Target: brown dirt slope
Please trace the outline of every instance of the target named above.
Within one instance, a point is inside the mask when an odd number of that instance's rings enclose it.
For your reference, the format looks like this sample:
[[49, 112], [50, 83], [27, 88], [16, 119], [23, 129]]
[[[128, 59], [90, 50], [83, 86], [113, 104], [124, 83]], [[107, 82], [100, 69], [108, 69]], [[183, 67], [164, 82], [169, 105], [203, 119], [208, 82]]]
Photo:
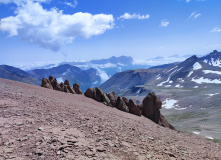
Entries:
[[21, 83], [8, 80], [0, 79], [0, 160], [9, 159], [21, 160], [38, 159], [45, 159], [49, 160], [62, 159], [112, 159], [110, 160], [119, 159], [140, 159], [164, 159], [162, 160], [171, 159], [221, 159], [221, 144], [212, 142], [201, 138], [194, 135], [190, 135], [171, 130], [160, 126], [145, 117], [140, 117], [127, 113], [118, 110], [107, 106], [81, 95], [75, 95]]

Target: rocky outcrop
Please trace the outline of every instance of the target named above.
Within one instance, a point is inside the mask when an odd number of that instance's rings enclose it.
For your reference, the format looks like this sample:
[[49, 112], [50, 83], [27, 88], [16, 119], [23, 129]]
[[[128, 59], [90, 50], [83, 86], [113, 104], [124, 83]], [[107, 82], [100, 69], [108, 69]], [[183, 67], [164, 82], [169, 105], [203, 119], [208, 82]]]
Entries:
[[76, 84], [73, 84], [73, 88], [76, 94], [83, 94], [83, 93], [80, 88], [80, 85], [78, 83], [74, 83]]
[[129, 112], [129, 109], [122, 97], [118, 97], [117, 100], [116, 104], [116, 108], [120, 110], [125, 112]]
[[43, 87], [55, 90], [64, 92], [68, 93], [77, 94], [82, 94], [82, 92], [80, 88], [79, 84], [75, 83], [73, 86], [73, 89], [71, 86], [68, 80], [65, 80], [64, 83], [62, 82], [59, 84], [56, 79], [57, 78], [53, 78], [53, 76], [49, 76], [49, 79], [43, 78], [42, 81], [41, 87]]
[[43, 77], [41, 87], [44, 87], [49, 89], [53, 89], [53, 88], [50, 81], [48, 79], [44, 78]]
[[156, 96], [154, 92], [151, 92], [144, 98], [143, 103], [143, 110], [142, 114], [146, 117], [150, 119], [156, 123], [161, 125], [162, 126], [167, 127], [172, 129], [176, 129], [171, 125], [169, 123], [163, 115], [161, 115], [160, 111], [162, 104], [161, 100]]
[[110, 100], [111, 106], [114, 107], [116, 106], [117, 97], [115, 92], [110, 92], [106, 94], [107, 96]]
[[122, 97], [123, 101], [125, 102], [126, 106], [129, 106], [129, 101], [126, 99], [128, 98]]
[[136, 114], [134, 115], [141, 116], [141, 112], [139, 108], [131, 98], [129, 101], [129, 113]]
[[[143, 99], [142, 104], [137, 105], [132, 99], [129, 99], [129, 100], [125, 97], [117, 97], [115, 93], [116, 92], [112, 92], [105, 94], [100, 88], [97, 87], [93, 88], [88, 88], [84, 94], [87, 97], [91, 98], [108, 106], [116, 107], [118, 109], [125, 112], [128, 112], [135, 115], [139, 116], [143, 115], [156, 123], [160, 125], [171, 129], [175, 129], [166, 119], [160, 112], [160, 111], [162, 104], [161, 100], [156, 96], [154, 92], [151, 92]], [[56, 79], [51, 76], [50, 75], [49, 79], [43, 78], [42, 81], [41, 87], [43, 87], [60, 91], [73, 94], [83, 94], [80, 88], [80, 85], [76, 83], [74, 84], [73, 85], [73, 89], [67, 79], [66, 81], [65, 79], [64, 83], [62, 82], [59, 84]]]
[[87, 97], [91, 98], [99, 102], [101, 102], [105, 104], [106, 105], [111, 106], [110, 100], [102, 90], [97, 87], [93, 88], [88, 88], [85, 93], [84, 95]]

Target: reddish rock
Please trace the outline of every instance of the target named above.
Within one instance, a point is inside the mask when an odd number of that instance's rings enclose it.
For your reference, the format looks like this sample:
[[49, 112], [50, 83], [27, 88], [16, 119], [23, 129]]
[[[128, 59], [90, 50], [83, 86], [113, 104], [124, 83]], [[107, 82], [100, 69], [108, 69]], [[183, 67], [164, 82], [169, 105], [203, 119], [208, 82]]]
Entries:
[[109, 98], [105, 95], [107, 94], [104, 94], [102, 90], [97, 87], [93, 88], [88, 88], [84, 95], [87, 97], [91, 98], [99, 102], [101, 102], [109, 106], [111, 106], [111, 104]]
[[93, 88], [88, 88], [84, 94], [86, 97], [90, 98], [95, 99], [94, 90]]
[[56, 77], [53, 81], [52, 79], [52, 83], [51, 81], [53, 89], [59, 91], [61, 91], [61, 88], [59, 83], [57, 83]]
[[70, 85], [69, 81], [67, 80], [65, 80], [64, 83], [64, 85]]
[[120, 110], [125, 112], [129, 112], [129, 110], [128, 106], [127, 106], [122, 98], [123, 97], [118, 97], [117, 100], [116, 104], [116, 108]]
[[83, 93], [80, 88], [80, 85], [78, 83], [74, 83], [76, 84], [73, 84], [73, 88], [76, 94], [83, 94]]
[[116, 106], [117, 97], [115, 92], [111, 92], [106, 94], [107, 96], [110, 100], [111, 106], [114, 107]]
[[151, 92], [144, 98], [143, 103], [143, 110], [142, 114], [146, 117], [150, 119], [156, 123], [162, 126], [167, 127], [171, 129], [175, 129], [166, 119], [160, 112], [161, 106], [162, 106], [162, 102], [160, 100], [155, 94], [156, 93]]
[[153, 120], [154, 120], [154, 113], [157, 109], [158, 111], [160, 107], [161, 108], [162, 103], [159, 99], [155, 94], [156, 93], [150, 92], [143, 100], [143, 114], [144, 116]]
[[129, 106], [129, 100], [128, 102], [127, 98], [123, 97], [122, 98], [127, 106]]
[[53, 80], [53, 76], [49, 76], [49, 81], [52, 82]]
[[67, 89], [68, 89], [70, 93], [75, 94], [76, 94], [73, 88], [69, 85], [67, 85]]
[[43, 77], [41, 87], [44, 87], [49, 89], [53, 89], [53, 88], [50, 81], [48, 79], [44, 78]]
[[141, 116], [141, 112], [139, 108], [134, 102], [131, 98], [129, 101], [129, 112], [138, 116]]

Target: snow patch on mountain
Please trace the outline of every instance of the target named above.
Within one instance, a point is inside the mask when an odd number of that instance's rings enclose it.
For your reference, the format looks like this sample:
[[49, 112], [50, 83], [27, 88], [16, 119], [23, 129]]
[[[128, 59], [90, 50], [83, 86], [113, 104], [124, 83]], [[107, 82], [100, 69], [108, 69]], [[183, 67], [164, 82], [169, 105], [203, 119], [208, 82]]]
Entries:
[[207, 78], [205, 78], [201, 77], [197, 79], [193, 78], [192, 79], [191, 81], [195, 82], [199, 84], [206, 83], [212, 83], [221, 84], [221, 80], [217, 79], [212, 80]]
[[202, 68], [201, 64], [198, 62], [196, 62], [193, 66], [193, 70], [197, 70]]
[[187, 77], [190, 77], [193, 73], [193, 71], [189, 72], [189, 73]]
[[175, 108], [175, 104], [179, 101], [176, 100], [167, 98], [164, 102], [163, 100], [162, 108], [163, 107], [167, 109]]
[[216, 93], [212, 94], [204, 94], [210, 96], [211, 97], [219, 94], [220, 93]]
[[218, 74], [221, 75], [221, 72], [219, 71], [206, 70], [204, 70], [202, 71], [206, 74], [210, 74], [210, 73], [214, 74]]

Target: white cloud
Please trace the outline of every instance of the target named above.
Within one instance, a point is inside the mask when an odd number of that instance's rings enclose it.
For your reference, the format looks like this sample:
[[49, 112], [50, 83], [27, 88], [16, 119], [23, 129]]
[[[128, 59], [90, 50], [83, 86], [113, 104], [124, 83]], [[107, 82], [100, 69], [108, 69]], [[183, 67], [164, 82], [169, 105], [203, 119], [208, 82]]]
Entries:
[[196, 13], [195, 11], [193, 12], [192, 12], [190, 16], [189, 16], [187, 20], [191, 19], [195, 19], [199, 17], [200, 16], [202, 15], [200, 13]]
[[65, 4], [73, 8], [74, 8], [78, 5], [78, 1], [76, 0], [74, 0], [73, 3], [69, 2], [65, 2]]
[[94, 68], [97, 70], [97, 75], [99, 75], [101, 79], [101, 83], [103, 83], [109, 79], [109, 77], [106, 72], [98, 68]]
[[0, 3], [8, 4], [9, 3], [14, 3], [18, 5], [20, 5], [24, 3], [27, 3], [28, 1], [37, 2], [49, 2], [52, 0], [0, 0]]
[[127, 13], [125, 13], [119, 17], [117, 18], [119, 19], [123, 19], [121, 20], [128, 19], [126, 20], [131, 19], [137, 19], [142, 20], [150, 18], [150, 15], [149, 14], [143, 15], [138, 14], [134, 13], [133, 14]]
[[219, 27], [214, 27], [213, 30], [209, 31], [212, 32], [221, 32], [221, 28]]
[[187, 3], [191, 1], [190, 0], [186, 0]]
[[[48, 10], [44, 9], [39, 2], [48, 1], [44, 0], [32, 1], [28, 0], [23, 3], [19, 3], [15, 12], [17, 16], [11, 16], [0, 20], [0, 31], [7, 32], [9, 33], [9, 36], [19, 36], [25, 41], [39, 46], [45, 48], [50, 49], [54, 51], [58, 51], [62, 45], [66, 43], [70, 43], [77, 37], [90, 38], [90, 37], [102, 34], [107, 30], [112, 29], [114, 25], [114, 20], [113, 15], [99, 14], [93, 15], [89, 13], [85, 13], [79, 12], [72, 15], [65, 14], [61, 11], [55, 8]], [[2, 3], [15, 2], [12, 0], [1, 0]]]
[[163, 27], [167, 27], [169, 25], [169, 21], [167, 19], [163, 19], [165, 20], [162, 20], [160, 26]]

